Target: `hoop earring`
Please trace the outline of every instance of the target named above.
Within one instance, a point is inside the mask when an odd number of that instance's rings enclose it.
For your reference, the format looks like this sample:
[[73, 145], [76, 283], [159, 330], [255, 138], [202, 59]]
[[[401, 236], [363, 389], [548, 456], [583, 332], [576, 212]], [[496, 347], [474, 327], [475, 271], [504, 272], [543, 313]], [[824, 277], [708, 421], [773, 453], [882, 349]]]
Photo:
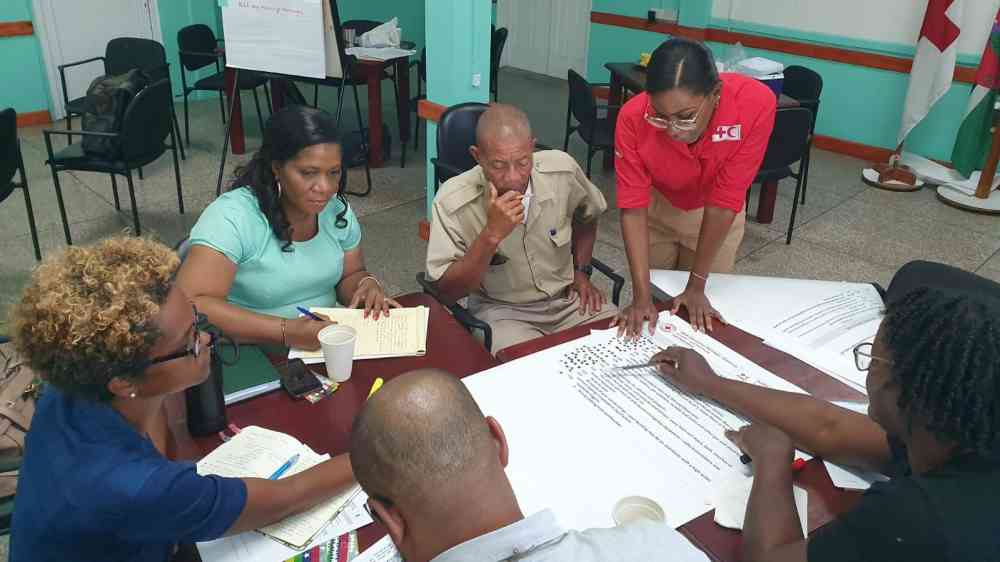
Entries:
[[281, 180], [275, 179], [275, 183], [277, 192], [277, 196], [280, 200], [282, 193], [282, 187], [280, 181]]

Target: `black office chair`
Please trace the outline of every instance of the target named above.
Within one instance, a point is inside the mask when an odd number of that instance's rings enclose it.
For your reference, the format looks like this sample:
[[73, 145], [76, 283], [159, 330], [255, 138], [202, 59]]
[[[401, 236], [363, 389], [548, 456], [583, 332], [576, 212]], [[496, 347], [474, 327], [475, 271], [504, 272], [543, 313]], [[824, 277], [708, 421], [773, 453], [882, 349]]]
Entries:
[[500, 28], [492, 31], [491, 38], [490, 90], [493, 96], [493, 101], [498, 101], [498, 80], [501, 57], [508, 37], [509, 32], [507, 28]]
[[[812, 113], [804, 107], [777, 109], [775, 123], [761, 166], [753, 183], [775, 182], [790, 177], [796, 179], [796, 189], [792, 204], [790, 219], [786, 235], [786, 244], [790, 244], [799, 200], [803, 183], [804, 158], [807, 153], [812, 119]], [[799, 162], [798, 171], [793, 172], [791, 167], [795, 162]], [[747, 195], [747, 204], [749, 207], [749, 189]]]
[[[116, 76], [137, 68], [143, 71], [150, 83], [163, 79], [170, 80], [169, 67], [164, 47], [152, 39], [124, 37], [113, 39], [108, 42], [104, 56], [58, 65], [66, 113], [67, 131], [72, 131], [72, 115], [82, 116], [87, 108], [86, 95], [69, 101], [66, 80], [65, 70], [84, 64], [102, 60], [105, 75]], [[180, 131], [173, 104], [171, 102], [170, 111], [176, 133], [179, 135]], [[182, 159], [187, 159], [182, 145], [180, 151]], [[72, 135], [67, 135], [68, 143], [72, 143]], [[143, 174], [140, 168], [139, 173], [141, 179]]]
[[803, 181], [801, 197], [801, 204], [805, 205], [808, 182], [808, 176], [811, 159], [811, 147], [815, 133], [815, 129], [823, 83], [822, 77], [816, 72], [808, 68], [796, 65], [785, 68], [783, 85], [782, 89], [784, 94], [798, 101], [801, 107], [809, 109], [812, 113], [812, 121], [808, 143], [803, 163]]
[[[449, 179], [475, 167], [476, 163], [468, 148], [475, 144], [475, 133], [479, 118], [489, 107], [490, 105], [476, 102], [468, 102], [449, 107], [442, 115], [438, 123], [436, 144], [437, 148], [437, 157], [430, 159], [435, 171], [435, 191], [443, 183]], [[548, 150], [552, 148], [536, 141], [535, 150]]]
[[[426, 95], [423, 91], [423, 86], [426, 81], [426, 48], [422, 48], [419, 60], [411, 61], [408, 68], [417, 67], [417, 95], [409, 100], [409, 111], [416, 113], [413, 138], [414, 144], [414, 149], [419, 149], [419, 131], [420, 127], [419, 106], [420, 101], [426, 99]], [[405, 167], [407, 148], [406, 144], [402, 142], [401, 167]]]
[[[587, 177], [591, 178], [592, 159], [596, 152], [613, 150], [614, 144], [611, 121], [607, 114], [607, 106], [599, 107], [593, 92], [593, 87], [608, 84], [590, 84], [579, 74], [570, 68], [568, 72], [569, 94], [564, 145], [564, 151], [568, 151], [569, 136], [575, 131], [587, 145], [587, 164], [586, 171]], [[572, 117], [578, 122], [575, 126], [571, 125]], [[604, 117], [599, 117], [599, 109], [604, 111]]]
[[437, 129], [437, 156], [430, 161], [434, 167], [435, 191], [443, 183], [449, 179], [475, 167], [476, 163], [469, 151], [469, 147], [475, 144], [475, 131], [480, 117], [489, 107], [488, 103], [468, 102], [449, 107], [441, 116]]
[[[477, 330], [482, 332], [484, 345], [487, 350], [492, 352], [492, 330], [489, 324], [475, 316], [466, 308], [457, 302], [453, 302], [444, 298], [434, 283], [428, 279], [425, 272], [421, 272], [416, 275], [416, 279], [422, 290], [448, 309], [457, 321], [470, 332]], [[624, 278], [616, 273], [608, 266], [596, 258], [592, 258], [591, 263], [595, 270], [607, 276], [612, 283], [612, 303], [619, 307], [621, 291], [624, 285]]]
[[[171, 122], [171, 114], [166, 108], [172, 105], [172, 93], [169, 81], [161, 79], [140, 91], [126, 107], [120, 130], [114, 133], [103, 133], [86, 131], [46, 130], [44, 134], [47, 153], [67, 244], [73, 244], [58, 175], [60, 171], [86, 171], [110, 174], [116, 210], [121, 211], [115, 174], [124, 175], [127, 179], [136, 236], [141, 232], [132, 176], [132, 170], [154, 162], [168, 150], [172, 151], [179, 210], [183, 214], [184, 208], [177, 154], [179, 138]], [[52, 135], [101, 135], [116, 140], [118, 155], [113, 159], [107, 159], [87, 154], [82, 150], [82, 143], [71, 145], [57, 152], [53, 152]], [[170, 144], [165, 143], [169, 136]]]
[[[0, 112], [0, 203], [7, 199], [16, 188], [22, 188], [36, 260], [41, 260], [41, 255], [39, 242], [22, 154], [20, 147], [20, 140], [17, 133], [16, 118], [16, 113], [14, 109], [8, 108]], [[15, 173], [19, 174], [19, 180], [15, 181]]]
[[[191, 93], [197, 91], [213, 91], [219, 93], [219, 101], [223, 124], [226, 119], [225, 96], [225, 74], [220, 63], [224, 56], [212, 29], [205, 24], [194, 24], [180, 29], [177, 34], [183, 95], [186, 143], [190, 145], [188, 98]], [[263, 87], [268, 107], [270, 107], [270, 98], [267, 86], [267, 78], [250, 70], [240, 70], [237, 91], [248, 90], [252, 91], [261, 130], [265, 127], [257, 92], [257, 87]], [[185, 71], [193, 72], [213, 64], [216, 70], [215, 74], [199, 79], [190, 87], [187, 83]]]

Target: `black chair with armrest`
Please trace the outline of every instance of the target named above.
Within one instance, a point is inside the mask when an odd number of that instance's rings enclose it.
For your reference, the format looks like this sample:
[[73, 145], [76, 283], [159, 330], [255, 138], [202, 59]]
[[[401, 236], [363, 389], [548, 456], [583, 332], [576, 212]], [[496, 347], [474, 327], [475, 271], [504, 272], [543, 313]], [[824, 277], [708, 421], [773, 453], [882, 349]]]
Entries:
[[800, 106], [809, 109], [812, 113], [812, 121], [806, 150], [803, 161], [803, 176], [801, 198], [800, 203], [804, 205], [806, 201], [806, 195], [808, 184], [808, 177], [811, 160], [811, 148], [814, 136], [823, 85], [822, 76], [809, 68], [794, 65], [785, 68], [782, 89], [784, 94], [798, 101]]
[[[598, 106], [593, 90], [594, 86], [605, 86], [609, 84], [590, 84], [579, 74], [570, 68], [568, 72], [569, 94], [564, 145], [564, 151], [568, 151], [569, 136], [575, 131], [587, 145], [587, 164], [586, 171], [587, 177], [591, 178], [592, 158], [597, 152], [613, 150], [614, 142], [612, 135], [612, 124], [607, 114], [608, 106]], [[605, 112], [603, 117], [599, 117], [599, 109]], [[571, 125], [574, 117], [578, 124]]]
[[[169, 81], [162, 79], [139, 91], [127, 106], [119, 132], [109, 133], [87, 131], [45, 130], [44, 135], [48, 160], [52, 175], [67, 244], [73, 244], [58, 175], [59, 171], [86, 171], [110, 174], [116, 210], [121, 210], [115, 175], [123, 175], [127, 179], [132, 210], [135, 235], [140, 236], [141, 232], [132, 176], [132, 170], [154, 162], [168, 150], [172, 151], [179, 210], [183, 214], [184, 208], [178, 159], [179, 137], [172, 124], [171, 114], [165, 107], [172, 104], [172, 93]], [[57, 152], [53, 150], [52, 135], [70, 135], [95, 136], [114, 139], [116, 154], [110, 158], [92, 155], [83, 151], [82, 143], [73, 144]]]
[[[125, 37], [112, 39], [108, 42], [104, 56], [58, 65], [66, 114], [67, 130], [72, 132], [72, 115], [78, 115], [82, 117], [87, 108], [86, 95], [69, 101], [65, 70], [91, 62], [101, 61], [104, 67], [104, 74], [114, 76], [126, 73], [134, 69], [142, 70], [151, 84], [162, 79], [170, 81], [169, 66], [164, 47], [158, 41], [142, 38]], [[171, 98], [170, 111], [174, 128], [178, 136], [180, 132], [179, 125]], [[180, 146], [181, 160], [186, 159], [184, 148]], [[72, 144], [72, 135], [67, 135], [68, 142]], [[141, 179], [143, 174], [140, 168], [139, 173]]]
[[[804, 158], [807, 153], [813, 113], [803, 107], [777, 109], [774, 127], [760, 168], [753, 183], [777, 182], [788, 177], [796, 179], [796, 186], [789, 223], [786, 235], [786, 244], [790, 244], [799, 200], [803, 183]], [[791, 167], [795, 162], [799, 162], [798, 171], [793, 171]], [[747, 205], [749, 205], [749, 189], [747, 195]]]
[[[225, 73], [220, 63], [224, 58], [224, 52], [219, 47], [219, 41], [210, 27], [203, 24], [193, 24], [180, 29], [177, 34], [184, 107], [185, 127], [185, 141], [190, 146], [189, 115], [188, 98], [194, 91], [213, 91], [219, 93], [219, 101], [223, 124], [226, 119], [225, 96]], [[270, 97], [267, 87], [268, 79], [258, 73], [247, 70], [240, 70], [237, 91], [250, 90], [253, 95], [261, 130], [265, 127], [257, 91], [257, 87], [263, 87], [268, 107], [270, 107]], [[199, 79], [192, 85], [188, 86], [186, 72], [194, 72], [213, 64], [217, 72]]]

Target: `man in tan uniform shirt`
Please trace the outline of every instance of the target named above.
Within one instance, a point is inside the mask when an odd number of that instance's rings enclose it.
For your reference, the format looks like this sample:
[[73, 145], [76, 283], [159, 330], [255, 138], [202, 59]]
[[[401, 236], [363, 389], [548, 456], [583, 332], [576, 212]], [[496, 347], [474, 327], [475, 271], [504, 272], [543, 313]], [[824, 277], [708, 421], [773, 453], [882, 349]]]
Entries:
[[448, 299], [457, 300], [468, 295], [469, 311], [492, 326], [494, 352], [530, 339], [614, 315], [616, 310], [590, 282], [592, 249], [596, 240], [598, 218], [608, 207], [602, 194], [586, 177], [575, 160], [564, 152], [552, 150], [534, 153], [535, 142], [525, 113], [511, 106], [495, 104], [481, 116], [476, 132], [476, 145], [469, 150], [480, 165], [443, 183], [434, 201], [426, 268], [428, 276]]

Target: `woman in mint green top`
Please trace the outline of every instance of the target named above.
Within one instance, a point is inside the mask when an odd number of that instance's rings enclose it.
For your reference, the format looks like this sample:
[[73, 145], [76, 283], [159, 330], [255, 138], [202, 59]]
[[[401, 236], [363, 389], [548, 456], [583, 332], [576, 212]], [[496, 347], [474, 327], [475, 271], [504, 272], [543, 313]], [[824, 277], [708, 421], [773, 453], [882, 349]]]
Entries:
[[238, 171], [232, 188], [207, 207], [192, 230], [189, 241], [191, 249], [179, 273], [178, 283], [215, 325], [241, 341], [315, 349], [320, 345], [315, 335], [329, 323], [300, 317], [297, 307], [334, 307], [339, 302], [371, 312], [376, 319], [398, 303], [385, 297], [380, 282], [364, 269], [360, 226], [342, 193], [347, 179], [342, 167], [342, 153], [333, 117], [321, 110], [293, 105], [274, 114], [267, 123], [263, 145], [248, 165]]

